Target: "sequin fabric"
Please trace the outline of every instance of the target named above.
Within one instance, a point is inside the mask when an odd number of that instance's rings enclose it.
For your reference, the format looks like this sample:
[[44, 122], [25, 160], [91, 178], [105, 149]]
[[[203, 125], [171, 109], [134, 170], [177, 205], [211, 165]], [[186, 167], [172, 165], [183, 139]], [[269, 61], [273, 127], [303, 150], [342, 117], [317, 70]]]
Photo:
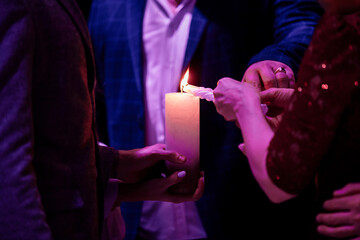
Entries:
[[313, 181], [317, 174], [320, 182], [328, 194], [332, 192], [339, 185], [344, 185], [346, 181], [360, 181], [360, 96], [359, 91], [360, 71], [360, 13], [344, 16], [333, 15], [326, 12], [318, 25], [311, 43], [305, 54], [299, 70], [298, 79], [296, 90], [279, 126], [270, 144], [267, 159], [267, 167], [270, 177], [277, 186], [286, 191], [293, 194], [298, 194]]

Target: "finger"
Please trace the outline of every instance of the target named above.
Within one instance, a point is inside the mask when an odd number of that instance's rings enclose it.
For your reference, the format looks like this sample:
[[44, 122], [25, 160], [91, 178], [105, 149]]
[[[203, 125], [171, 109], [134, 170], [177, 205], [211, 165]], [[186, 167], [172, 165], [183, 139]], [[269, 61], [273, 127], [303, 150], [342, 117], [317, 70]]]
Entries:
[[330, 226], [351, 225], [351, 216], [350, 218], [351, 213], [349, 212], [337, 212], [335, 213], [322, 213], [317, 215], [316, 220], [319, 223]]
[[243, 143], [241, 143], [238, 147], [242, 152], [246, 157], [246, 155], [245, 144]]
[[227, 90], [228, 88], [234, 84], [236, 84], [240, 82], [236, 80], [228, 77], [225, 77], [221, 79], [217, 82], [217, 87], [213, 90], [214, 95], [223, 95], [223, 92]]
[[261, 102], [262, 103], [271, 104], [274, 100], [275, 98], [276, 100], [276, 96], [278, 89], [274, 88], [270, 88], [260, 92], [259, 94]]
[[295, 75], [293, 71], [290, 67], [286, 66], [285, 67], [286, 72], [289, 82], [289, 86], [290, 88], [294, 88], [296, 83]]
[[150, 160], [154, 163], [155, 163], [160, 160], [167, 160], [169, 159], [164, 159], [166, 158], [164, 157], [169, 158], [170, 161], [174, 161], [173, 159], [179, 158], [180, 157], [179, 154], [174, 151], [168, 150], [166, 150], [166, 145], [164, 144], [153, 144], [155, 145], [148, 146], [144, 148], [137, 152], [138, 157], [144, 157], [149, 160]]
[[[286, 86], [284, 83], [283, 87], [286, 87], [294, 88], [295, 84], [295, 75], [292, 69], [287, 65], [280, 62], [278, 62], [274, 65], [273, 66], [273, 71], [278, 79], [280, 79], [280, 81], [284, 80], [286, 81], [288, 86]], [[278, 75], [279, 73], [279, 77]], [[280, 85], [279, 87], [281, 87]]]
[[267, 117], [273, 118], [278, 116], [282, 113], [284, 112], [284, 108], [280, 107], [269, 106], [268, 109], [269, 109], [266, 114]]
[[223, 104], [224, 101], [222, 101], [223, 98], [221, 97], [218, 99], [215, 98], [215, 102], [214, 102], [216, 110], [219, 114], [223, 116], [226, 121], [234, 121], [236, 120], [236, 116], [233, 108], [231, 107], [227, 104]]
[[290, 90], [287, 88], [270, 88], [259, 93], [261, 103], [265, 104], [269, 107], [275, 107], [282, 108], [288, 104], [288, 98], [286, 94], [284, 91]]
[[168, 189], [170, 187], [182, 181], [186, 175], [186, 171], [177, 171], [173, 173], [168, 177], [164, 179], [163, 180], [164, 184], [163, 187], [164, 189]]
[[357, 207], [358, 203], [358, 200], [356, 195], [354, 196], [347, 196], [335, 198], [325, 201], [323, 205], [323, 208], [328, 211], [335, 211], [348, 210], [354, 208], [352, 207]]
[[250, 84], [254, 87], [259, 91], [261, 91], [262, 87], [261, 79], [259, 73], [257, 71], [251, 70], [249, 71], [247, 71], [244, 76], [242, 82], [245, 82]]
[[239, 82], [239, 81], [226, 77], [221, 79], [217, 82], [217, 85], [215, 89], [214, 88], [213, 93], [215, 100], [215, 102], [222, 102], [223, 100], [223, 98], [230, 86], [231, 86], [235, 83], [233, 82]]
[[272, 68], [263, 68], [259, 73], [265, 90], [271, 88], [277, 88], [279, 87], [277, 79]]
[[274, 117], [270, 117], [266, 116], [266, 118], [267, 122], [273, 131], [275, 131], [277, 128], [280, 122], [280, 120], [277, 120], [282, 118], [278, 117], [280, 118]]
[[217, 112], [222, 116], [223, 116], [225, 121], [235, 121], [236, 119], [235, 113], [231, 110], [227, 109], [229, 108], [223, 107], [220, 105], [216, 105], [215, 107]]
[[152, 148], [157, 149], [165, 150], [166, 149], [166, 145], [164, 144], [162, 144], [158, 143], [160, 144], [155, 144], [151, 146]]
[[290, 85], [290, 81], [286, 72], [277, 72], [275, 75], [276, 80], [278, 84], [278, 87], [281, 88], [288, 88]]
[[220, 98], [224, 96], [221, 90], [219, 89], [221, 88], [216, 87], [213, 92], [214, 98], [214, 102], [215, 104], [220, 101], [222, 100]]
[[350, 237], [355, 235], [355, 231], [353, 226], [347, 226], [335, 227], [331, 227], [324, 225], [319, 225], [317, 228], [318, 233], [330, 237], [339, 238], [343, 238]]
[[335, 196], [333, 197], [339, 197], [349, 195], [360, 193], [360, 183], [349, 183], [341, 189], [334, 191], [333, 195]]
[[204, 192], [205, 188], [205, 183], [204, 172], [201, 172], [201, 176], [198, 181], [198, 183], [197, 190], [196, 188], [194, 195], [193, 193], [192, 200], [194, 201], [198, 201], [202, 196]]
[[[276, 65], [281, 67], [274, 68], [273, 71], [274, 72], [278, 82], [279, 87], [288, 88], [294, 88], [295, 84], [295, 76], [293, 71], [289, 66], [280, 63]], [[277, 69], [281, 68], [284, 69], [279, 71], [279, 70]]]
[[181, 163], [179, 164], [186, 162], [186, 157], [183, 155], [171, 150], [157, 149], [158, 150], [154, 150], [152, 154], [150, 154], [150, 158], [155, 162], [162, 160], [164, 160], [175, 163]]
[[[178, 203], [190, 201], [196, 201], [200, 199], [202, 197], [205, 187], [204, 172], [200, 172], [200, 177], [198, 181], [198, 185], [194, 193], [195, 194], [179, 194], [167, 193], [166, 196], [166, 201], [172, 202], [174, 203]], [[182, 180], [178, 181], [175, 180], [176, 176], [172, 181], [173, 182], [166, 185], [169, 187], [181, 181]], [[175, 175], [177, 174], [172, 174]]]
[[293, 89], [285, 88], [270, 88], [259, 93], [261, 102], [266, 104], [269, 106], [282, 108], [286, 107], [291, 99], [294, 92], [294, 90]]
[[[213, 91], [214, 99], [214, 103], [217, 102], [221, 101], [221, 97], [223, 97], [224, 96], [222, 88], [220, 85], [218, 85]], [[219, 82], [217, 83], [219, 84]]]

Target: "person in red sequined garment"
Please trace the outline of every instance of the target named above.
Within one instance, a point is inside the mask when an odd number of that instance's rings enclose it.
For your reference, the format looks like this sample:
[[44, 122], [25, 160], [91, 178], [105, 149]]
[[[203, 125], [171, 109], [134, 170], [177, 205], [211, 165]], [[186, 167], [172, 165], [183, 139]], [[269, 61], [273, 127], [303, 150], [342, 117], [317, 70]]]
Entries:
[[[286, 201], [300, 194], [307, 185], [315, 181], [317, 185], [317, 197], [315, 201], [318, 227], [308, 239], [360, 239], [360, 85], [360, 0], [321, 0], [326, 12], [317, 27], [310, 45], [304, 56], [298, 75], [298, 80], [295, 89], [271, 89], [259, 92], [248, 83], [241, 83], [229, 78], [221, 79], [214, 91], [216, 110], [230, 121], [236, 121], [242, 132], [245, 143], [238, 146], [246, 154], [254, 176], [263, 190], [272, 202], [278, 203]], [[268, 104], [269, 110], [265, 117], [260, 106], [260, 102]], [[279, 72], [285, 71], [279, 68]]]

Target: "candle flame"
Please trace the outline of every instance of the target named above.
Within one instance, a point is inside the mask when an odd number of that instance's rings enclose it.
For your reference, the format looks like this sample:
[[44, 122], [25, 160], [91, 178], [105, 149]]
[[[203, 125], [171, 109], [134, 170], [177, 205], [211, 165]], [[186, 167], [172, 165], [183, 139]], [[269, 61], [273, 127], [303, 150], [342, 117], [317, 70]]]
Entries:
[[188, 68], [185, 73], [183, 79], [181, 81], [180, 88], [181, 92], [183, 92], [183, 88], [187, 85], [188, 85], [189, 73], [189, 68]]

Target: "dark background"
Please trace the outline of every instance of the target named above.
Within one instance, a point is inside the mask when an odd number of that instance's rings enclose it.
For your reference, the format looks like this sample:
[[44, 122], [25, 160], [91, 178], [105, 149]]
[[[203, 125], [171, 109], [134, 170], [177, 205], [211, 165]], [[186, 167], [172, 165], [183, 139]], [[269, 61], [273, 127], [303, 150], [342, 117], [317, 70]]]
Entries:
[[76, 1], [80, 7], [84, 15], [86, 20], [88, 20], [89, 13], [92, 1], [93, 0], [76, 0]]

